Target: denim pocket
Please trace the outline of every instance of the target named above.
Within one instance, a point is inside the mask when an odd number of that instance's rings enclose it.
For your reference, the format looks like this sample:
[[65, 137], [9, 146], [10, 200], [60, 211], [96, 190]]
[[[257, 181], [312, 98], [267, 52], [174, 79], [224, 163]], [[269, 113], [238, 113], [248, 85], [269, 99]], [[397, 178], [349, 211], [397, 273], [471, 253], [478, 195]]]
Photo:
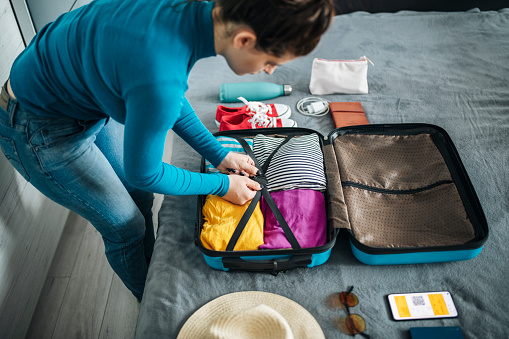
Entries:
[[28, 126], [29, 141], [32, 146], [42, 149], [53, 147], [66, 142], [86, 129], [83, 123], [75, 119], [53, 119], [49, 120], [45, 119], [43, 120], [35, 119], [29, 121]]
[[5, 156], [8, 160], [23, 177], [28, 181], [30, 178], [21, 161], [18, 154], [14, 140], [5, 137], [0, 135], [0, 146]]
[[29, 121], [28, 126], [28, 130], [29, 142], [33, 149], [39, 161], [41, 168], [48, 173], [65, 167], [80, 156], [91, 147], [95, 140], [95, 136], [105, 124], [102, 120], [84, 121], [70, 118], [68, 119], [48, 119], [42, 120], [34, 119]]

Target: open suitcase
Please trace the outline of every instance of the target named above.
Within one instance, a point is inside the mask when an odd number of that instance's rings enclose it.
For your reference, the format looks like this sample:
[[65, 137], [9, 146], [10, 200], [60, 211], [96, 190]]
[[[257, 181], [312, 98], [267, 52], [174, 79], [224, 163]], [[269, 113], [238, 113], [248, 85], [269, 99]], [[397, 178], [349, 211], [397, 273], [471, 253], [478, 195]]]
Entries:
[[[200, 196], [198, 200], [198, 215], [196, 227], [196, 244], [203, 254], [208, 265], [215, 269], [228, 270], [266, 271], [275, 273], [297, 267], [311, 267], [325, 263], [328, 259], [340, 229], [346, 229], [354, 256], [361, 262], [370, 265], [409, 264], [468, 260], [479, 254], [488, 236], [488, 227], [479, 201], [451, 139], [442, 128], [427, 124], [381, 124], [353, 126], [338, 128], [325, 137], [310, 129], [302, 128], [280, 128], [226, 131], [214, 135], [238, 138], [249, 156], [254, 157], [253, 150], [242, 140], [260, 135], [286, 139], [261, 165], [256, 158], [257, 165], [260, 169], [269, 163], [288, 140], [314, 134], [318, 136], [323, 154], [326, 188], [324, 195], [326, 214], [326, 239], [323, 245], [312, 247], [300, 247], [286, 222], [274, 203], [269, 204], [292, 248], [245, 250], [241, 251], [233, 250], [245, 224], [237, 228], [226, 250], [212, 250], [203, 246], [200, 236], [205, 221], [202, 212], [206, 196]], [[272, 200], [266, 187], [254, 200], [264, 197], [267, 201]], [[254, 178], [263, 185], [267, 185], [266, 171], [262, 171], [263, 175]], [[249, 219], [252, 209], [248, 208], [242, 219]], [[205, 158], [201, 170], [205, 172]]]

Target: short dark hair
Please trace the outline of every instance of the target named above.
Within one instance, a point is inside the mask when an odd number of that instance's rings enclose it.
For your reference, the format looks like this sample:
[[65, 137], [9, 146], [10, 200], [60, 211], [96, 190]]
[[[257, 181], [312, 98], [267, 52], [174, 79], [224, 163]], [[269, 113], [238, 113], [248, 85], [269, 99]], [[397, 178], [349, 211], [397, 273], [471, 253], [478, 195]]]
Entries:
[[256, 48], [269, 54], [279, 57], [287, 53], [291, 53], [295, 56], [301, 56], [309, 54], [317, 45], [322, 35], [328, 28], [333, 20], [334, 12], [334, 5], [332, 0], [216, 0], [216, 5], [220, 7], [219, 16], [221, 21], [247, 25], [255, 31], [257, 38]]

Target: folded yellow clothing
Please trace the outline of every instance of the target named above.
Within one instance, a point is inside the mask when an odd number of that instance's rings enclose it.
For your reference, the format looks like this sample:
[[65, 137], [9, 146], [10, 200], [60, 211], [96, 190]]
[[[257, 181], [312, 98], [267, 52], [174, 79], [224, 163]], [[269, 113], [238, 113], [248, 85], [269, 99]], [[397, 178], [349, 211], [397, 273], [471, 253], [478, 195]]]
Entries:
[[[200, 237], [202, 243], [205, 248], [218, 251], [224, 251], [226, 248], [241, 218], [248, 207], [249, 202], [242, 206], [231, 203], [215, 195], [208, 195], [202, 210], [204, 217], [204, 222]], [[256, 207], [245, 227], [234, 248], [235, 251], [246, 250], [257, 250], [259, 246], [263, 244], [263, 216], [260, 207], [259, 201]]]

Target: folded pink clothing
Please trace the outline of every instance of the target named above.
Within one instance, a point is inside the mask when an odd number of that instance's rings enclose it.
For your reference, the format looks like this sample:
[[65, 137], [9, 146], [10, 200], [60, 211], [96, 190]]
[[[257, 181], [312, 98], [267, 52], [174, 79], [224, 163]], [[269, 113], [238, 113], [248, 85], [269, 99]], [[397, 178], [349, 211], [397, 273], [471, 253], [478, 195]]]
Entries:
[[[323, 193], [315, 190], [299, 189], [280, 191], [271, 192], [270, 194], [302, 248], [314, 247], [326, 244], [326, 211], [324, 197]], [[261, 198], [261, 209], [265, 220], [264, 231], [264, 244], [259, 246], [260, 249], [271, 249], [292, 248], [277, 220], [263, 197]]]

